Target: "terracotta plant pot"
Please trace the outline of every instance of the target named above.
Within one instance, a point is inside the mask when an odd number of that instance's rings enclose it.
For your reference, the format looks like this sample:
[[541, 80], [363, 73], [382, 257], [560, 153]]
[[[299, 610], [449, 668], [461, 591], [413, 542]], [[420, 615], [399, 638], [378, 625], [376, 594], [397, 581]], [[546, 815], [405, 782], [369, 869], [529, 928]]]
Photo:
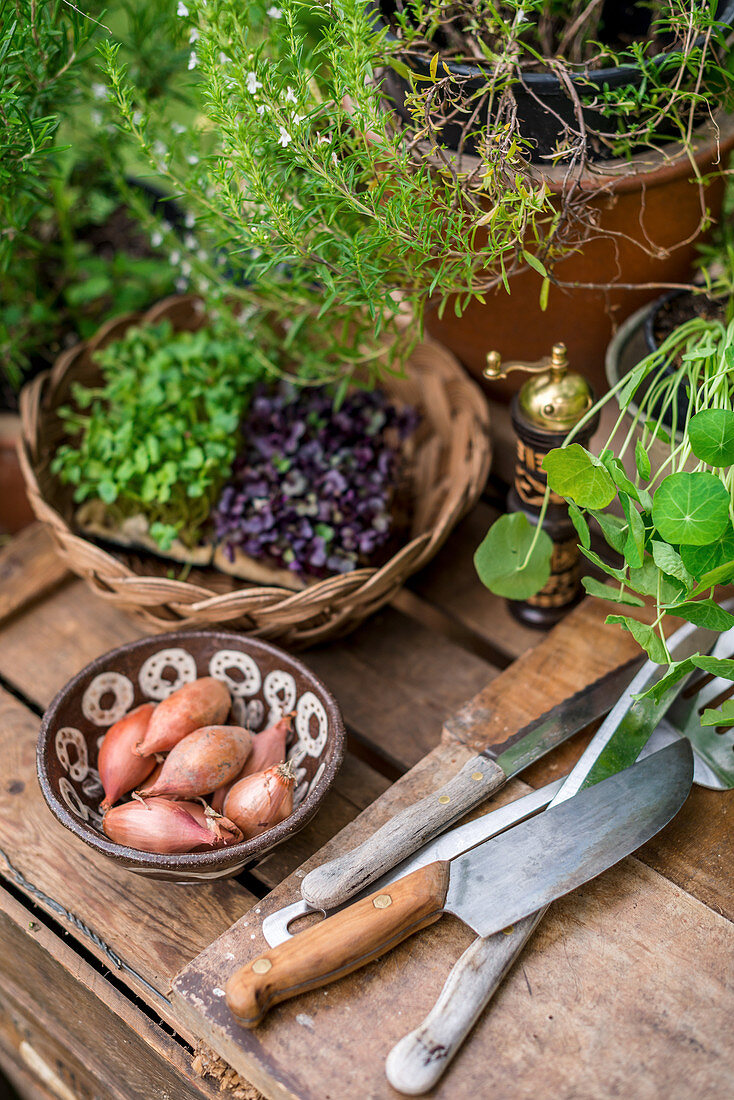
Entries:
[[[487, 295], [486, 305], [473, 301], [459, 319], [449, 303], [441, 320], [433, 310], [426, 315], [428, 332], [452, 350], [474, 376], [481, 377], [488, 350], [497, 349], [504, 358], [539, 359], [557, 341], [566, 343], [572, 368], [586, 375], [598, 395], [607, 389], [604, 371], [605, 350], [617, 325], [633, 312], [660, 294], [660, 284], [688, 282], [696, 250], [695, 234], [701, 219], [701, 197], [688, 158], [670, 146], [665, 152], [640, 154], [633, 160], [638, 171], [630, 175], [630, 166], [610, 161], [608, 176], [592, 175], [579, 184], [588, 188], [608, 187], [608, 192], [591, 202], [598, 212], [600, 235], [556, 266], [555, 278], [574, 287], [551, 286], [546, 312], [539, 307], [540, 277], [532, 270], [512, 277], [510, 296], [502, 289]], [[734, 144], [734, 120], [728, 118], [721, 123], [719, 141], [708, 129], [695, 144], [695, 161], [703, 174], [716, 170]], [[705, 188], [705, 202], [715, 220], [721, 213], [725, 179], [716, 176]], [[507, 398], [522, 385], [522, 376], [515, 374], [507, 382], [485, 384], [493, 396]], [[548, 183], [560, 193], [563, 183], [556, 169], [547, 173]]]
[[19, 416], [9, 413], [0, 413], [0, 535], [13, 535], [32, 522], [34, 517], [26, 492], [25, 483], [20, 467], [17, 452], [17, 447], [21, 432]]

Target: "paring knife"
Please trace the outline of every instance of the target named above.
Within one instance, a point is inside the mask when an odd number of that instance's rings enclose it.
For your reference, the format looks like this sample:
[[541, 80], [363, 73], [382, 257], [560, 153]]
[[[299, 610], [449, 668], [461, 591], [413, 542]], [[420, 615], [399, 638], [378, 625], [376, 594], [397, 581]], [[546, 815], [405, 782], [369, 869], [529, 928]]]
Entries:
[[387, 951], [413, 933], [439, 919], [443, 912], [453, 913], [484, 937], [491, 935], [589, 880], [646, 842], [668, 822], [685, 801], [693, 779], [693, 761], [690, 745], [682, 740], [523, 823], [449, 861], [429, 864], [340, 912], [273, 949], [236, 971], [225, 986], [227, 1004], [241, 1025], [254, 1028], [273, 1004], [340, 978]]
[[[541, 910], [517, 923], [510, 934], [479, 938], [466, 950], [454, 966], [435, 1005], [421, 1025], [402, 1039], [391, 1051], [386, 1062], [386, 1073], [391, 1086], [407, 1095], [420, 1095], [435, 1086], [515, 961], [545, 912]], [[649, 660], [622, 696], [594, 737], [555, 798], [557, 802], [569, 797], [582, 787], [591, 785], [649, 751], [649, 736], [684, 687], [682, 681], [657, 704], [648, 699], [634, 701], [635, 697], [660, 679], [663, 669]], [[686, 623], [667, 642], [672, 660], [681, 660], [698, 650], [705, 652], [717, 638], [716, 633]]]
[[639, 670], [643, 659], [635, 658], [567, 699], [501, 742], [490, 745], [480, 754], [468, 761], [452, 779], [439, 789], [400, 812], [357, 847], [309, 872], [302, 881], [302, 897], [313, 909], [325, 911], [338, 907], [373, 883], [385, 873], [487, 798], [515, 775], [609, 710]]
[[[439, 860], [449, 860], [488, 839], [519, 823], [547, 806], [560, 789], [564, 781], [564, 777], [449, 831], [432, 840], [373, 883], [369, 893], [381, 890], [414, 870]], [[273, 947], [293, 937], [288, 927], [298, 918], [315, 912], [307, 903], [301, 900], [284, 907], [269, 915], [263, 920], [262, 933], [269, 946]], [[366, 889], [356, 896], [355, 900], [368, 894]]]

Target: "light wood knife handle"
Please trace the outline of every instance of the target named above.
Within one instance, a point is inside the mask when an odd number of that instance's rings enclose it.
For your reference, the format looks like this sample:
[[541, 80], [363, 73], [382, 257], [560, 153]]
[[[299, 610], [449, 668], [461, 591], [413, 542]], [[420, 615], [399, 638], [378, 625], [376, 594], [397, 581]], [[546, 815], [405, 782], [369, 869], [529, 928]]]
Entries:
[[421, 1095], [433, 1088], [449, 1065], [495, 992], [514, 963], [543, 914], [544, 909], [517, 922], [511, 932], [501, 932], [486, 938], [477, 938], [456, 962], [435, 1004], [421, 1025], [398, 1042], [389, 1053], [385, 1067], [387, 1079], [394, 1089], [406, 1095]]
[[225, 986], [227, 1004], [239, 1023], [248, 1028], [256, 1027], [270, 1007], [293, 996], [336, 980], [379, 956], [413, 933], [436, 921], [442, 914], [448, 883], [448, 864], [436, 862], [415, 871], [380, 891], [358, 902], [259, 956], [233, 974]]
[[398, 813], [357, 847], [308, 873], [302, 881], [302, 897], [315, 909], [328, 910], [339, 906], [358, 893], [484, 800], [507, 781], [506, 775], [495, 762], [484, 756], [477, 756], [467, 762], [455, 776], [439, 789]]

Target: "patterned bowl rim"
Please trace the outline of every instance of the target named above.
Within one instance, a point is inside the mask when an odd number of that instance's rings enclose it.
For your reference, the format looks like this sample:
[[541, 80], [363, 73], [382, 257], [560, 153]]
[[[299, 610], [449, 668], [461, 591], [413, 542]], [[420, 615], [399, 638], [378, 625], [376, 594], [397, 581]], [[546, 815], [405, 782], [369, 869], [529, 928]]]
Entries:
[[[239, 863], [243, 866], [301, 829], [311, 820], [332, 784], [343, 760], [345, 749], [345, 729], [340, 709], [331, 692], [305, 663], [273, 644], [240, 632], [200, 629], [149, 635], [108, 651], [90, 662], [60, 689], [43, 715], [37, 742], [36, 757], [38, 780], [46, 803], [61, 824], [94, 849], [142, 869], [190, 872], [213, 870]], [[169, 643], [184, 645], [200, 639], [220, 641], [235, 648], [245, 648], [257, 660], [258, 655], [270, 654], [291, 671], [297, 670], [321, 695], [326, 709], [330, 741], [333, 747], [322, 773], [313, 788], [289, 817], [259, 836], [227, 847], [199, 853], [173, 854], [148, 853], [113, 842], [70, 812], [53, 790], [47, 764], [51, 730], [56, 722], [58, 713], [67, 698], [89, 674], [108, 670], [120, 656], [160, 643], [162, 649]]]

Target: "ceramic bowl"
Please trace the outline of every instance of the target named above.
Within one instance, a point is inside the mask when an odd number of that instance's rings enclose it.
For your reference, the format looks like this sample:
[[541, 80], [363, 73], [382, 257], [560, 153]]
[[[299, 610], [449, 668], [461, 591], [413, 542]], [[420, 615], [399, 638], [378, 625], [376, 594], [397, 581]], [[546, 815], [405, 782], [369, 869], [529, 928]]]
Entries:
[[[132, 871], [155, 878], [189, 883], [231, 876], [305, 826], [315, 813], [334, 780], [344, 754], [344, 729], [340, 711], [332, 695], [304, 663], [269, 643], [231, 632], [201, 630], [148, 637], [114, 649], [89, 664], [60, 691], [44, 715], [37, 745], [37, 772], [46, 803], [60, 822], [85, 843]], [[104, 795], [96, 768], [98, 750], [107, 728], [131, 709], [147, 701], [159, 702], [187, 682], [209, 675], [226, 682], [234, 701], [229, 721], [259, 732], [285, 713], [295, 711], [295, 741], [288, 748], [288, 757], [297, 767], [293, 814], [260, 836], [219, 850], [177, 855], [146, 853], [113, 842], [102, 833], [99, 805]]]

